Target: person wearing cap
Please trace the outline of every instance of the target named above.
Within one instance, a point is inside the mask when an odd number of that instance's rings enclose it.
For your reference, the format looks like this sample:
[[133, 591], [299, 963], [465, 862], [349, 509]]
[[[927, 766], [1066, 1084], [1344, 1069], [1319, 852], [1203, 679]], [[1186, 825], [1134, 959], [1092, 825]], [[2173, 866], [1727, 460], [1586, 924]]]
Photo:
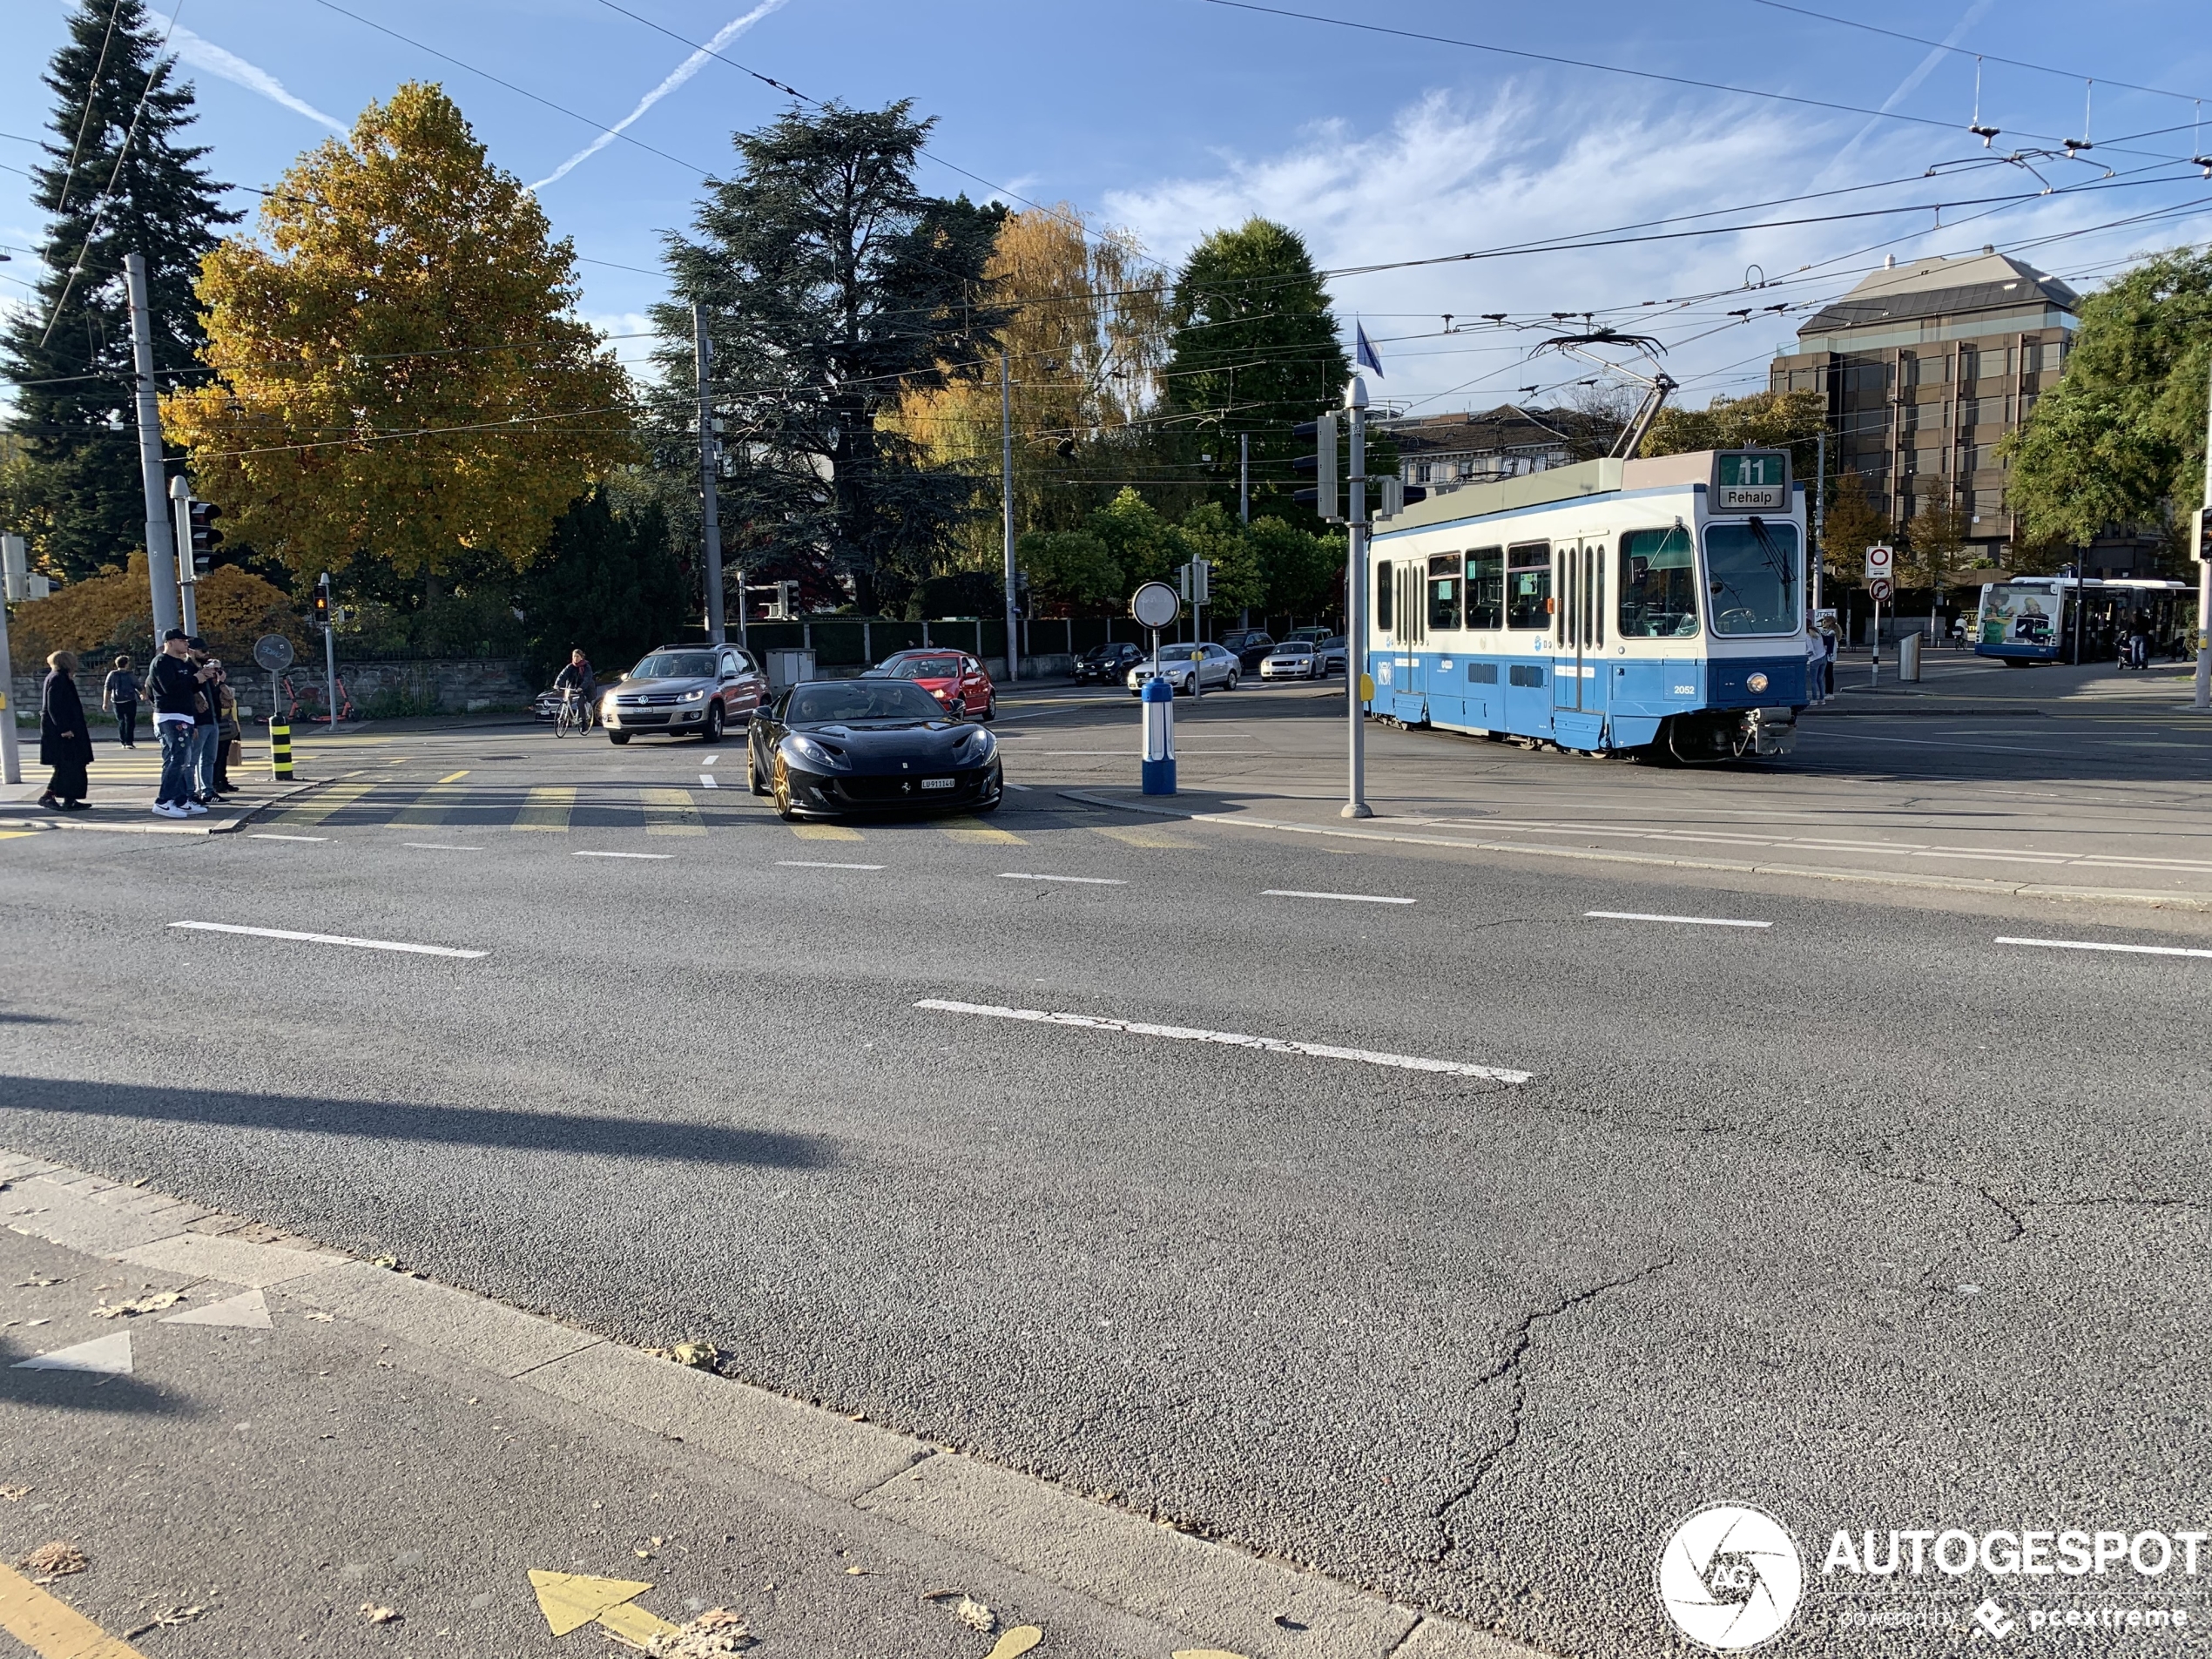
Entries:
[[192, 779], [190, 802], [206, 809], [219, 799], [215, 787], [217, 752], [220, 738], [220, 664], [211, 658], [201, 637], [195, 636], [187, 639], [188, 657], [199, 669], [201, 695], [195, 707], [190, 763]]
[[154, 729], [162, 753], [161, 778], [152, 811], [157, 815], [179, 819], [205, 813], [206, 807], [192, 802], [191, 759], [199, 708], [207, 701], [201, 670], [191, 661], [186, 637], [181, 629], [171, 629], [164, 635], [161, 650], [150, 666], [145, 685], [153, 706]]

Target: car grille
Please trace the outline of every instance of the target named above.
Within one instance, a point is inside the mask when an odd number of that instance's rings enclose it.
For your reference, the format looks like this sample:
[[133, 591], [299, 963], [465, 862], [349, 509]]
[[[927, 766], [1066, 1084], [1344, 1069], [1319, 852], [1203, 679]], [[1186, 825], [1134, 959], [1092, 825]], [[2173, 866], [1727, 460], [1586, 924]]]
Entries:
[[641, 712], [628, 709], [619, 711], [620, 724], [624, 726], [646, 727], [669, 725], [673, 717], [666, 712], [655, 713]]
[[677, 693], [618, 696], [616, 700], [618, 707], [626, 708], [638, 706], [667, 706], [676, 705], [680, 699]]

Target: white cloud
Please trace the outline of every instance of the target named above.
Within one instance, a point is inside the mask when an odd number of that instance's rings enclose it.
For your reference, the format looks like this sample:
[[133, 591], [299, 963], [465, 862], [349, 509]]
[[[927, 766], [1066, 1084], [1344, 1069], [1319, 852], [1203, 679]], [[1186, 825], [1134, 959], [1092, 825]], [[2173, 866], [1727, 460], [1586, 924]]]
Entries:
[[725, 25], [705, 46], [695, 50], [641, 99], [628, 115], [568, 158], [545, 178], [527, 187], [534, 192], [562, 179], [581, 163], [605, 147], [662, 99], [689, 81], [714, 54], [758, 21], [782, 7], [787, 0], [762, 0], [761, 3]]
[[168, 33], [170, 48], [182, 62], [244, 87], [341, 134], [349, 132], [349, 125], [325, 113], [288, 91], [274, 76], [178, 24], [170, 20], [164, 24]]

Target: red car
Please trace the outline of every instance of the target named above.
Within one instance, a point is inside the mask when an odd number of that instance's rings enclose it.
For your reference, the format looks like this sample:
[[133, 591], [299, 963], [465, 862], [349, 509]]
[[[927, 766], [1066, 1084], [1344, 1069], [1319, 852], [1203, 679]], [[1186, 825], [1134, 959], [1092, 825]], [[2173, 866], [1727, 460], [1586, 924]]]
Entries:
[[898, 652], [868, 672], [867, 677], [894, 678], [914, 681], [937, 698], [948, 711], [988, 721], [996, 716], [995, 688], [980, 661], [965, 652], [933, 648]]

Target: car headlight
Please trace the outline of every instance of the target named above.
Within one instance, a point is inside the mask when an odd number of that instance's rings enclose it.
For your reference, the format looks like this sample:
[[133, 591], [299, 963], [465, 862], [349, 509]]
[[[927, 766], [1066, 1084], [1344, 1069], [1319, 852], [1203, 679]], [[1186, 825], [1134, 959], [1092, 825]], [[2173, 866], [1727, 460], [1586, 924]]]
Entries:
[[704, 700], [709, 693], [704, 689], [694, 689], [682, 693], [678, 701], [684, 703], [695, 703]]
[[792, 735], [786, 740], [793, 753], [810, 765], [825, 769], [833, 769], [836, 764], [834, 758], [821, 745], [813, 740], [802, 735]]
[[976, 764], [988, 759], [995, 752], [995, 740], [989, 733], [978, 730], [960, 752], [960, 758], [969, 764]]

